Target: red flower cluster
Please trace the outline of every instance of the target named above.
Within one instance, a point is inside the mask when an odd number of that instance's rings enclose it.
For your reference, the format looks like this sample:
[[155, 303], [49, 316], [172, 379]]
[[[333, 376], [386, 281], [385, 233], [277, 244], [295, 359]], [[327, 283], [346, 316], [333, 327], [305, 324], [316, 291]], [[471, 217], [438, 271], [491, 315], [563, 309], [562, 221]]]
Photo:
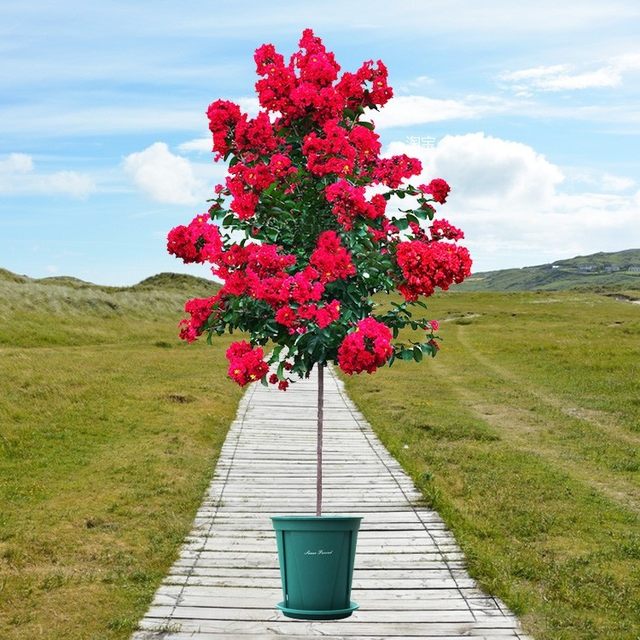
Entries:
[[222, 100], [217, 100], [210, 105], [207, 110], [207, 114], [209, 121], [209, 128], [213, 136], [213, 150], [216, 154], [216, 160], [224, 156], [230, 151], [229, 140], [236, 125], [241, 120], [241, 114], [239, 106], [233, 102]]
[[269, 170], [275, 178], [281, 179], [285, 179], [288, 177], [297, 173], [297, 169], [293, 166], [290, 157], [283, 154], [277, 153], [271, 156], [269, 164]]
[[247, 219], [254, 216], [260, 193], [272, 184], [274, 177], [269, 166], [259, 162], [253, 166], [249, 166], [242, 163], [238, 163], [229, 169], [230, 176], [226, 177], [226, 187], [233, 199], [229, 208], [236, 213], [240, 219]]
[[417, 159], [409, 157], [405, 153], [387, 158], [383, 158], [379, 159], [373, 173], [374, 182], [385, 185], [391, 188], [398, 188], [403, 180], [419, 174], [422, 170], [421, 162]]
[[466, 277], [470, 275], [471, 269], [471, 260], [467, 249], [453, 244], [439, 241], [426, 242], [419, 240], [398, 243], [396, 250], [396, 260], [405, 280], [397, 287], [407, 301], [415, 301], [419, 295], [429, 296], [433, 294], [437, 286], [446, 291], [453, 282], [460, 283]]
[[341, 79], [336, 82], [340, 68], [332, 52], [327, 51], [320, 38], [316, 37], [311, 29], [305, 29], [299, 42], [300, 51], [294, 54], [288, 64], [270, 43], [256, 49], [255, 58], [257, 73], [262, 77], [256, 84], [256, 90], [262, 107], [280, 114], [282, 123], [286, 125], [296, 119], [307, 117], [321, 125], [327, 121], [341, 116], [345, 108], [370, 107], [381, 107], [392, 97], [393, 93], [387, 82], [388, 73], [384, 64], [379, 60], [375, 67], [373, 61], [366, 61], [356, 73], [344, 73]]
[[218, 268], [214, 269], [214, 273], [225, 280], [223, 291], [233, 295], [250, 295], [255, 298], [265, 300], [271, 304], [276, 304], [287, 299], [282, 287], [289, 277], [287, 270], [294, 265], [296, 261], [294, 256], [289, 254], [280, 254], [276, 246], [267, 244], [249, 244], [244, 246], [234, 245], [221, 255]]
[[340, 304], [338, 300], [333, 300], [329, 303], [321, 306], [312, 303], [298, 305], [297, 309], [294, 309], [288, 304], [281, 307], [276, 311], [275, 318], [276, 321], [289, 329], [289, 333], [306, 333], [306, 327], [304, 321], [308, 321], [315, 322], [322, 330], [340, 318]]
[[435, 178], [427, 185], [421, 185], [417, 188], [424, 193], [431, 194], [433, 200], [441, 204], [444, 204], [450, 191], [450, 187], [446, 181], [440, 178]]
[[334, 54], [327, 51], [321, 39], [315, 36], [311, 29], [305, 29], [299, 43], [300, 51], [292, 55], [292, 63], [298, 68], [301, 82], [307, 82], [318, 87], [329, 86], [335, 81], [340, 70], [340, 65], [336, 62]]
[[234, 140], [235, 144], [235, 151], [243, 157], [245, 161], [274, 151], [278, 145], [273, 127], [266, 112], [260, 112], [255, 118], [251, 119], [245, 115], [236, 123]]
[[226, 352], [226, 356], [230, 364], [228, 372], [229, 376], [240, 385], [244, 386], [248, 383], [256, 381], [260, 379], [267, 374], [269, 370], [269, 366], [263, 359], [264, 356], [263, 349], [259, 347], [253, 348], [247, 341], [233, 342]]
[[343, 246], [336, 232], [329, 230], [320, 234], [317, 243], [317, 247], [310, 256], [310, 265], [317, 270], [320, 282], [325, 283], [331, 282], [340, 279], [345, 279], [355, 274], [356, 270], [351, 260], [351, 255]]
[[343, 371], [348, 374], [359, 373], [365, 371], [372, 373], [379, 367], [384, 366], [394, 352], [391, 344], [392, 334], [387, 326], [371, 317], [367, 317], [357, 323], [355, 330], [346, 335], [338, 350], [338, 364]]
[[340, 304], [338, 300], [333, 300], [323, 306], [318, 306], [314, 304], [303, 305], [298, 308], [298, 316], [303, 319], [316, 322], [322, 330], [340, 318]]
[[223, 296], [221, 292], [216, 295], [208, 298], [196, 298], [186, 301], [184, 310], [191, 315], [191, 319], [184, 319], [180, 321], [179, 326], [181, 327], [180, 334], [180, 338], [190, 343], [196, 340], [203, 332], [208, 319], [214, 311], [221, 311], [223, 307]]
[[363, 63], [356, 73], [345, 72], [337, 86], [337, 90], [345, 99], [346, 106], [353, 109], [359, 106], [372, 107], [384, 106], [393, 95], [393, 90], [388, 84], [388, 70], [382, 61], [378, 60], [374, 69], [374, 61], [370, 60]]
[[363, 171], [367, 171], [377, 163], [379, 154], [381, 150], [381, 144], [379, 141], [379, 136], [372, 130], [361, 125], [355, 125], [351, 130], [348, 135], [349, 140], [355, 149], [357, 162], [356, 163]]
[[432, 239], [435, 240], [447, 239], [455, 241], [462, 239], [464, 239], [464, 234], [462, 230], [452, 225], [446, 219], [438, 219], [433, 222], [430, 227], [431, 235]]
[[374, 195], [370, 202], [365, 199], [365, 188], [360, 186], [354, 186], [346, 180], [342, 179], [329, 185], [325, 189], [325, 196], [328, 202], [333, 205], [332, 210], [341, 225], [348, 231], [352, 228], [354, 219], [359, 216], [373, 220], [384, 217], [386, 202], [385, 198], [380, 194]]
[[345, 129], [338, 124], [336, 120], [329, 120], [322, 127], [322, 137], [315, 132], [309, 133], [304, 139], [302, 149], [303, 154], [307, 157], [307, 169], [315, 175], [322, 176], [329, 174], [336, 174], [342, 176], [352, 173], [356, 158], [356, 150], [350, 143]]
[[219, 257], [222, 250], [222, 243], [219, 228], [208, 222], [208, 216], [198, 215], [188, 226], [180, 225], [170, 231], [167, 238], [167, 248], [168, 252], [180, 258], [186, 263], [192, 263], [215, 262]]

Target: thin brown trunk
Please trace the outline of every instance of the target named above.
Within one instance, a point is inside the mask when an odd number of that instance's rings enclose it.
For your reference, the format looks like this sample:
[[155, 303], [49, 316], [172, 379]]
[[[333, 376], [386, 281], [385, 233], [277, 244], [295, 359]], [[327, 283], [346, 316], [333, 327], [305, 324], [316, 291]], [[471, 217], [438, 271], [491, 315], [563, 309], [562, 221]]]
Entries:
[[318, 390], [317, 413], [317, 464], [316, 473], [317, 477], [316, 488], [316, 516], [322, 516], [322, 465], [323, 443], [323, 406], [324, 384], [324, 364], [318, 364]]

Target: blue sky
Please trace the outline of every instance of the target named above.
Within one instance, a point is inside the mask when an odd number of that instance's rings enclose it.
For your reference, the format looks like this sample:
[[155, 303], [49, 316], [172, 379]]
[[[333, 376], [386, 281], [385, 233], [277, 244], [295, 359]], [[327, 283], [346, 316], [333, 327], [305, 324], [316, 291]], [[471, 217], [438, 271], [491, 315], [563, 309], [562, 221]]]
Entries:
[[0, 266], [35, 277], [65, 274], [104, 284], [131, 284], [157, 272], [170, 270], [209, 275], [205, 267], [185, 267], [165, 253], [165, 232], [205, 209], [205, 199], [224, 172], [208, 151], [206, 105], [220, 97], [236, 100], [249, 110], [255, 110], [253, 50], [263, 42], [272, 42], [287, 56], [295, 49], [303, 27], [312, 27], [346, 70], [355, 70], [363, 60], [381, 58], [388, 66], [396, 98], [374, 119], [387, 152], [416, 154], [423, 162], [426, 178], [444, 177], [454, 189], [442, 215], [465, 229], [476, 271], [540, 263], [584, 253], [640, 247], [640, 5], [635, 2], [541, 2], [535, 3], [487, 2], [221, 2], [121, 2], [1, 3], [0, 12], [0, 234], [3, 240]]

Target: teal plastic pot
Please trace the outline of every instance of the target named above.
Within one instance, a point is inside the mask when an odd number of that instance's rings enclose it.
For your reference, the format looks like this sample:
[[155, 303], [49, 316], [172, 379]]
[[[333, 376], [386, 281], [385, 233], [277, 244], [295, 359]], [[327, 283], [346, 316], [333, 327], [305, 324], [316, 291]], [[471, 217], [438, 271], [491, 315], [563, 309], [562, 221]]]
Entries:
[[276, 605], [285, 615], [292, 618], [318, 620], [339, 619], [349, 617], [359, 606], [350, 599], [357, 535], [362, 518], [349, 516], [274, 516], [272, 520], [276, 535], [284, 600]]

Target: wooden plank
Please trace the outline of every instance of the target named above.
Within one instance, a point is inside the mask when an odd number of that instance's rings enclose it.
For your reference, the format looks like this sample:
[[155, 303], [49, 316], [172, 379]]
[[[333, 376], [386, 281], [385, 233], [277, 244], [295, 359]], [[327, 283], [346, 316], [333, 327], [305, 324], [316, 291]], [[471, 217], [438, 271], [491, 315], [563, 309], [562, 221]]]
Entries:
[[[252, 635], [268, 633], [274, 636], [293, 633], [323, 636], [333, 634], [346, 637], [358, 637], [362, 635], [380, 635], [384, 637], [403, 637], [409, 635], [423, 636], [428, 633], [432, 636], [457, 634], [465, 637], [490, 634], [489, 637], [501, 638], [505, 637], [514, 637], [513, 625], [518, 623], [510, 617], [486, 624], [481, 621], [473, 622], [447, 622], [443, 621], [403, 623], [390, 622], [365, 622], [362, 618], [364, 614], [356, 612], [348, 622], [324, 621], [320, 624], [302, 621], [286, 620], [279, 614], [274, 614], [281, 617], [268, 623], [257, 621], [211, 620], [197, 618], [161, 618], [145, 617], [140, 624], [141, 628], [153, 628], [162, 624], [174, 622], [179, 623], [181, 631], [192, 632], [210, 632], [226, 634], [241, 633]], [[482, 631], [475, 635], [474, 631]]]
[[[256, 635], [220, 633], [202, 631], [198, 632], [163, 632], [162, 635], [147, 631], [140, 631], [133, 635], [132, 640], [154, 640], [158, 639], [165, 640], [222, 640], [247, 640], [251, 638], [255, 640], [266, 638], [277, 637], [267, 632]], [[414, 636], [403, 635], [401, 640], [422, 640], [429, 638], [440, 640], [467, 640], [471, 637], [475, 640], [506, 640], [510, 639], [521, 640], [533, 640], [526, 636], [512, 632], [508, 633], [502, 629], [499, 636], [493, 635], [487, 635], [476, 633], [460, 635], [442, 635], [442, 633]], [[325, 640], [345, 640], [345, 635], [327, 635], [316, 630], [313, 626], [310, 631], [303, 635], [287, 633], [285, 637], [289, 640], [305, 640], [311, 637], [321, 636]], [[358, 640], [384, 640], [400, 636], [384, 635], [352, 635], [348, 637], [358, 638]]]

